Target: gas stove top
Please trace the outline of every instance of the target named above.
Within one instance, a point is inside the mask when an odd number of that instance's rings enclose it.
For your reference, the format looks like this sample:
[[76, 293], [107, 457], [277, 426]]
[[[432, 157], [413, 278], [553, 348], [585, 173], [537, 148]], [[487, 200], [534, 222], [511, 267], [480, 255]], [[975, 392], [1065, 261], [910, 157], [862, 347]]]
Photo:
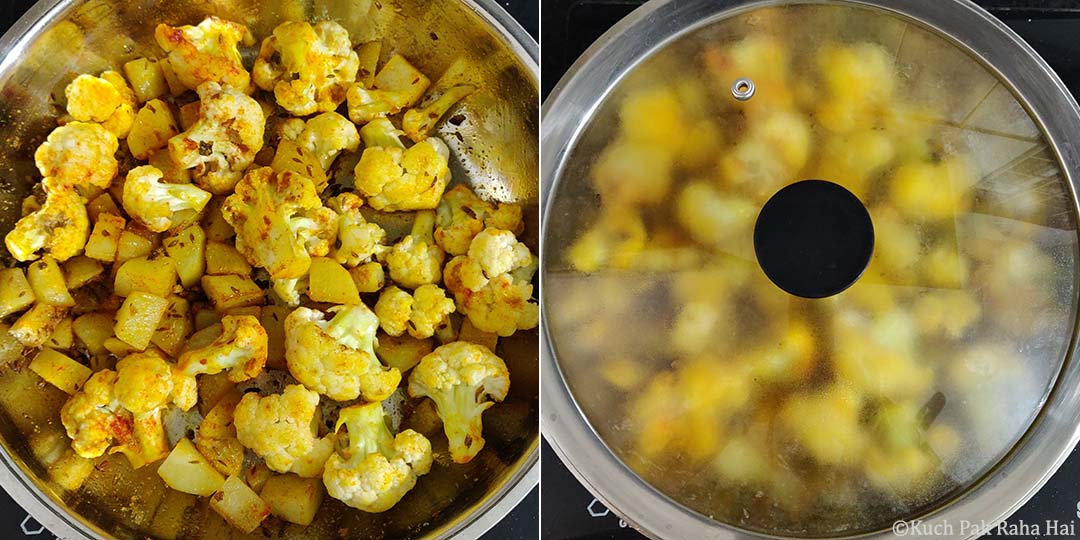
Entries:
[[[480, 539], [483, 540], [534, 540], [538, 538], [538, 521], [539, 501], [538, 488], [534, 488], [530, 494], [506, 517]], [[0, 540], [52, 540], [58, 538], [35, 520], [4, 492], [0, 489]], [[537, 37], [539, 13], [537, 0], [498, 0], [499, 4], [517, 20], [534, 39]], [[0, 9], [0, 35], [5, 31], [34, 4], [36, 0], [5, 0], [4, 9]]]
[[[631, 528], [613, 511], [607, 508], [580, 485], [546, 443], [542, 455], [542, 501], [541, 536], [546, 540], [644, 540], [643, 536]], [[1080, 26], [1080, 0], [1015, 0], [975, 1], [1001, 19], [1033, 46], [1061, 77], [1074, 95], [1080, 96], [1080, 42], [1075, 38]], [[639, 0], [553, 0], [545, 3], [542, 13], [542, 88], [545, 97], [580, 54], [612, 25], [645, 2]], [[1080, 451], [1075, 451], [1045, 486], [1024, 506], [999, 527], [982, 527], [984, 538], [1044, 539], [1080, 537]]]

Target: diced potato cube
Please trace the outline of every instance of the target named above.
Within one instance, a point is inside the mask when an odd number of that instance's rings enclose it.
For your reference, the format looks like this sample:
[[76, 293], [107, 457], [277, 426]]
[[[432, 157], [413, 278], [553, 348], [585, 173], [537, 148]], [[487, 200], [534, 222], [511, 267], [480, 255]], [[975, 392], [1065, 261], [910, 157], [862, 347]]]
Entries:
[[486, 346], [491, 352], [496, 350], [499, 335], [493, 333], [485, 332], [476, 328], [467, 317], [462, 321], [458, 340]]
[[[228, 374], [225, 372], [211, 375], [204, 375], [199, 378], [197, 407], [201, 415], [205, 418], [213, 408], [216, 405], [226, 396], [230, 395], [236, 388], [236, 384], [228, 380]], [[218, 328], [218, 333], [211, 338], [207, 343], [220, 335], [220, 328]]]
[[195, 329], [199, 331], [220, 322], [222, 318], [222, 314], [211, 308], [206, 307], [198, 309], [195, 313]]
[[124, 230], [120, 237], [120, 241], [117, 252], [116, 262], [123, 262], [138, 257], [143, 257], [147, 256], [152, 252], [154, 245], [153, 241], [142, 235], [128, 230]]
[[359, 292], [349, 273], [340, 263], [333, 259], [324, 257], [312, 258], [309, 276], [309, 289], [308, 296], [312, 301], [355, 305], [360, 303]]
[[299, 146], [294, 140], [283, 139], [279, 144], [270, 166], [273, 170], [279, 173], [289, 171], [312, 180], [317, 190], [321, 192], [328, 184], [328, 179], [317, 156]]
[[42, 346], [66, 315], [68, 309], [42, 303], [38, 303], [16, 320], [9, 331], [23, 346], [32, 348]]
[[92, 222], [97, 222], [102, 214], [111, 214], [115, 216], [121, 216], [121, 211], [109, 193], [102, 193], [90, 201], [87, 206], [88, 215]]
[[268, 335], [268, 352], [266, 364], [267, 368], [283, 370], [287, 369], [285, 354], [285, 343], [284, 320], [291, 312], [290, 307], [276, 306], [263, 306], [260, 317], [260, 322]]
[[138, 350], [145, 350], [149, 345], [153, 336], [170, 304], [165, 298], [141, 291], [135, 291], [128, 296], [118, 312], [114, 332], [116, 337]]
[[244, 474], [244, 478], [248, 485], [256, 492], [261, 492], [265, 484], [274, 474], [262, 461], [245, 469]]
[[251, 316], [257, 318], [261, 317], [261, 312], [262, 306], [246, 306], [242, 307], [230, 308], [223, 311], [223, 316]]
[[154, 512], [153, 517], [148, 529], [154, 538], [159, 538], [163, 540], [176, 540], [180, 538], [187, 521], [185, 517], [191, 508], [197, 503], [198, 499], [193, 495], [174, 490], [167, 490], [160, 505]]
[[157, 60], [145, 58], [140, 58], [123, 64], [124, 74], [130, 83], [135, 94], [139, 101], [144, 103], [162, 96], [169, 92], [169, 88], [163, 72]]
[[14, 336], [10, 334], [10, 325], [0, 324], [0, 367], [4, 367], [9, 365], [19, 359], [20, 359], [24, 348]]
[[205, 271], [205, 257], [206, 235], [199, 225], [195, 224], [179, 231], [165, 240], [164, 245], [167, 254], [173, 260], [181, 282], [185, 288], [191, 287], [199, 283]]
[[158, 474], [168, 486], [175, 490], [201, 496], [210, 496], [223, 487], [225, 480], [209, 462], [198, 451], [190, 439], [182, 438], [158, 468]]
[[71, 395], [79, 391], [92, 374], [91, 369], [77, 362], [69, 357], [50, 348], [43, 348], [31, 362], [29, 368], [47, 382]]
[[231, 308], [260, 305], [264, 302], [265, 291], [249, 277], [233, 275], [225, 275], [223, 276], [204, 276], [201, 280], [202, 288], [217, 310], [223, 311]]
[[198, 121], [200, 116], [201, 106], [200, 102], [196, 101], [181, 106], [179, 110], [180, 124], [182, 129], [186, 131]]
[[137, 257], [124, 262], [117, 271], [114, 282], [114, 294], [121, 297], [128, 297], [132, 292], [140, 291], [164, 298], [171, 294], [177, 282], [177, 274], [173, 260], [169, 257], [159, 256], [155, 257]]
[[378, 343], [375, 349], [376, 355], [386, 366], [398, 369], [402, 374], [416, 366], [423, 357], [434, 350], [435, 344], [433, 339], [417, 339], [405, 333], [397, 337], [378, 332]]
[[28, 280], [38, 302], [61, 307], [69, 307], [74, 306], [75, 302], [67, 288], [66, 282], [63, 273], [58, 264], [51, 256], [46, 256], [41, 259], [30, 264], [27, 273]]
[[180, 132], [175, 119], [167, 103], [160, 100], [155, 99], [148, 102], [137, 114], [127, 139], [128, 146], [132, 154], [136, 159], [145, 160], [149, 158], [152, 153], [168, 145], [168, 140]]
[[[167, 147], [151, 153], [147, 164], [155, 167], [163, 173], [162, 181], [167, 183], [184, 184], [192, 183], [191, 171], [183, 167], [172, 159]], [[188, 219], [184, 217], [183, 212], [191, 212], [192, 222], [196, 221], [200, 215], [192, 210], [183, 210], [174, 214], [173, 221], [173, 226], [175, 229], [177, 223], [189, 223]]]
[[252, 267], [233, 245], [220, 242], [209, 242], [206, 246], [206, 274], [213, 275], [226, 275], [231, 274], [249, 276], [252, 271]]
[[367, 263], [362, 264], [349, 270], [349, 273], [359, 293], [372, 293], [377, 292], [385, 286], [385, 272], [383, 267], [380, 263], [372, 261]]
[[187, 300], [179, 296], [173, 295], [168, 297], [169, 307], [152, 338], [151, 342], [172, 357], [177, 357], [192, 329], [192, 325], [189, 315], [189, 304]]
[[108, 352], [104, 345], [106, 339], [113, 336], [114, 316], [106, 313], [92, 312], [80, 316], [73, 321], [73, 331], [75, 335], [85, 346], [92, 355], [100, 355]]
[[47, 467], [50, 478], [62, 488], [71, 491], [78, 490], [94, 470], [95, 460], [85, 458], [78, 455], [72, 449], [67, 448], [61, 457]]
[[101, 262], [86, 256], [77, 256], [66, 261], [63, 266], [66, 285], [69, 290], [74, 290], [79, 288], [96, 279], [104, 273], [104, 267]]
[[402, 101], [394, 104], [403, 108], [410, 107], [418, 102], [424, 94], [430, 84], [430, 79], [412, 65], [409, 61], [399, 54], [394, 54], [376, 75], [374, 81], [375, 88], [392, 91], [400, 95]]
[[35, 302], [35, 296], [33, 290], [22, 269], [18, 268], [0, 269], [0, 319], [29, 307]]
[[44, 346], [59, 350], [69, 350], [74, 346], [73, 320], [69, 317], [62, 320], [56, 327], [45, 344]]
[[364, 43], [356, 49], [359, 61], [359, 68], [357, 76], [357, 82], [363, 84], [365, 88], [372, 88], [377, 70], [377, 64], [381, 55], [382, 45], [381, 39]]
[[117, 358], [121, 358], [136, 352], [140, 352], [140, 350], [114, 336], [109, 336], [104, 342], [104, 347], [108, 353]]
[[221, 212], [221, 207], [224, 201], [224, 197], [216, 196], [211, 199], [206, 208], [203, 220], [203, 227], [208, 241], [225, 242], [231, 239], [235, 236], [235, 231], [231, 224], [226, 220]]
[[[110, 212], [104, 212], [99, 215], [85, 248], [85, 256], [107, 263], [115, 261], [122, 235], [126, 225], [126, 220], [118, 215]], [[111, 202], [113, 200], [108, 195], [102, 195]]]
[[270, 507], [249, 487], [242, 480], [235, 476], [230, 476], [224, 483], [221, 489], [210, 498], [210, 506], [231, 525], [244, 532], [249, 533], [256, 529], [270, 513]]
[[171, 65], [171, 62], [166, 58], [158, 61], [158, 65], [161, 70], [164, 77], [170, 93], [174, 96], [180, 96], [188, 90], [179, 79]]
[[289, 522], [305, 526], [311, 524], [323, 498], [323, 486], [320, 478], [303, 478], [289, 474], [271, 477], [267, 480], [260, 494], [261, 498], [266, 502], [273, 514]]

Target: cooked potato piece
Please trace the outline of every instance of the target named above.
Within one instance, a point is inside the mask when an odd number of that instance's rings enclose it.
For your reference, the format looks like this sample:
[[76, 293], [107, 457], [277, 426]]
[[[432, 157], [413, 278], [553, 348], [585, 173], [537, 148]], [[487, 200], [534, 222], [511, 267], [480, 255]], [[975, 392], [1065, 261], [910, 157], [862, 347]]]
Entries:
[[380, 332], [378, 336], [378, 343], [375, 349], [376, 355], [386, 366], [397, 369], [403, 373], [415, 367], [423, 357], [432, 352], [435, 347], [433, 339], [417, 339], [405, 333], [397, 337]]
[[213, 495], [210, 500], [210, 506], [231, 525], [247, 533], [254, 531], [270, 513], [270, 507], [249, 487], [242, 480], [235, 476], [230, 476], [224, 483], [220, 490]]
[[[201, 376], [199, 380], [198, 389], [199, 396], [197, 404], [200, 414], [205, 418], [218, 403], [222, 399], [232, 393], [236, 387], [236, 383], [229, 381], [227, 372], [222, 372], [217, 374]], [[221, 330], [218, 326], [217, 331], [210, 339], [205, 341], [207, 344], [220, 335]], [[195, 341], [195, 335], [191, 339]]]
[[383, 90], [390, 90], [401, 95], [403, 101], [399, 104], [404, 108], [414, 106], [422, 97], [430, 84], [430, 79], [412, 65], [409, 61], [399, 54], [394, 54], [384, 65], [374, 78], [374, 87]]
[[141, 291], [134, 291], [127, 298], [117, 313], [114, 331], [116, 337], [137, 350], [144, 350], [149, 346], [154, 334], [170, 304], [165, 298]]
[[359, 68], [356, 81], [362, 84], [367, 88], [372, 88], [377, 70], [377, 64], [381, 54], [382, 48], [382, 42], [378, 40], [363, 43], [356, 49], [359, 61]]
[[117, 358], [121, 358], [136, 352], [141, 352], [141, 350], [133, 346], [114, 336], [105, 339], [104, 346], [108, 353]]
[[175, 540], [182, 538], [181, 534], [188, 523], [185, 519], [185, 515], [196, 505], [198, 499], [193, 495], [170, 489], [164, 495], [160, 506], [154, 511], [152, 520], [148, 527], [148, 532], [155, 538], [159, 538], [163, 540]]
[[15, 337], [10, 334], [10, 326], [5, 324], [0, 324], [0, 368], [9, 365], [20, 358], [24, 348]]
[[35, 298], [34, 293], [22, 269], [18, 268], [0, 269], [0, 319], [29, 307], [34, 303]]
[[88, 215], [92, 222], [97, 222], [102, 214], [111, 214], [115, 216], [121, 215], [121, 211], [109, 193], [103, 193], [96, 197], [88, 203], [87, 208]]
[[245, 306], [243, 307], [238, 307], [226, 309], [222, 312], [222, 316], [251, 316], [259, 319], [261, 315], [262, 306]]
[[180, 280], [185, 288], [198, 284], [205, 271], [205, 256], [206, 236], [200, 225], [194, 224], [183, 229], [166, 239], [164, 245], [167, 254], [173, 261]]
[[50, 478], [62, 488], [71, 491], [78, 490], [94, 470], [95, 461], [80, 456], [68, 447], [61, 457], [47, 467]]
[[236, 406], [243, 395], [238, 392], [230, 392], [216, 401], [217, 402], [204, 417], [196, 437], [196, 446], [200, 453], [209, 460], [216, 470], [227, 476], [240, 475], [243, 465], [245, 450], [237, 438], [236, 429], [233, 423], [233, 414]]
[[75, 301], [69, 293], [63, 273], [56, 261], [51, 256], [46, 256], [38, 261], [32, 263], [29, 267], [27, 273], [27, 278], [38, 302], [61, 307], [69, 307], [75, 305]]
[[305, 526], [311, 523], [322, 501], [324, 489], [320, 478], [303, 478], [291, 474], [272, 476], [265, 483], [260, 493], [261, 498], [270, 508], [271, 513], [289, 522]]
[[157, 59], [140, 58], [125, 63], [123, 67], [124, 73], [134, 92], [139, 101], [144, 103], [165, 95], [169, 90], [167, 82]]
[[244, 276], [249, 276], [252, 271], [252, 267], [233, 245], [220, 242], [209, 242], [206, 246], [206, 274], [213, 275], [227, 275], [232, 274]]
[[136, 116], [127, 140], [130, 151], [135, 158], [141, 160], [147, 160], [151, 154], [167, 145], [170, 138], [180, 133], [177, 123], [168, 104], [160, 100], [155, 99], [150, 101], [140, 110]]
[[348, 271], [339, 263], [335, 259], [321, 257], [312, 259], [309, 274], [309, 298], [314, 301], [341, 304], [355, 305], [360, 303], [359, 292]]
[[203, 221], [203, 227], [208, 241], [225, 242], [230, 240], [235, 237], [235, 231], [231, 224], [226, 220], [221, 212], [221, 207], [224, 201], [224, 197], [215, 196], [207, 206], [205, 210]]
[[73, 333], [85, 346], [92, 355], [100, 355], [108, 352], [104, 345], [105, 340], [113, 336], [114, 318], [112, 314], [96, 312], [92, 312], [80, 316], [73, 321]]
[[497, 334], [485, 332], [478, 329], [471, 323], [470, 319], [466, 317], [462, 322], [458, 339], [462, 341], [483, 345], [492, 351], [496, 350], [499, 336]]
[[[105, 212], [99, 215], [84, 250], [86, 256], [107, 263], [112, 263], [116, 258], [122, 234], [126, 225], [126, 220], [115, 213]], [[103, 195], [108, 200], [113, 201], [108, 195]]]
[[197, 101], [189, 103], [180, 107], [180, 124], [182, 129], [186, 131], [198, 121], [200, 114], [201, 107], [200, 102]]
[[261, 492], [265, 484], [275, 473], [268, 468], [262, 461], [245, 469], [244, 478], [248, 485], [256, 492]]
[[77, 256], [70, 259], [64, 263], [63, 268], [66, 286], [70, 290], [77, 289], [96, 279], [104, 273], [104, 266], [98, 261], [85, 256]]
[[38, 303], [16, 320], [9, 330], [10, 334], [24, 346], [32, 348], [41, 346], [46, 342], [51, 334], [64, 318], [67, 312], [66, 308], [54, 306], [42, 303]]
[[285, 355], [285, 343], [284, 320], [291, 312], [291, 308], [280, 306], [263, 306], [261, 310], [260, 321], [268, 336], [268, 351], [266, 368], [287, 370]]
[[50, 348], [43, 348], [31, 362], [29, 368], [47, 382], [71, 395], [77, 393], [83, 386], [92, 374], [91, 369], [77, 362], [69, 357]]
[[123, 263], [117, 271], [114, 283], [114, 294], [121, 297], [128, 297], [132, 292], [140, 291], [164, 298], [170, 295], [177, 282], [177, 274], [173, 260], [164, 256], [151, 257], [153, 258], [142, 257], [134, 258]]
[[383, 267], [380, 263], [372, 261], [367, 263], [362, 264], [349, 270], [349, 273], [358, 291], [362, 293], [372, 293], [377, 292], [383, 288], [385, 284], [385, 272]]
[[301, 176], [311, 179], [318, 192], [324, 190], [328, 184], [328, 179], [317, 156], [303, 149], [294, 140], [283, 139], [278, 146], [270, 166], [275, 172], [291, 171]]
[[189, 315], [189, 303], [185, 298], [174, 295], [168, 296], [169, 306], [152, 338], [151, 342], [172, 357], [177, 357], [188, 336], [192, 331], [192, 325]]
[[195, 311], [195, 330], [200, 331], [221, 322], [223, 314], [209, 307], [203, 307]]
[[215, 276], [206, 275], [201, 280], [202, 288], [217, 310], [223, 311], [231, 308], [260, 305], [264, 302], [265, 291], [249, 277], [233, 275]]
[[175, 490], [196, 495], [205, 496], [211, 495], [223, 487], [225, 480], [198, 451], [190, 439], [182, 438], [158, 468], [158, 474], [168, 486]]
[[73, 320], [69, 317], [62, 320], [55, 328], [46, 342], [44, 346], [59, 350], [67, 350], [72, 348], [74, 344]]
[[154, 243], [147, 237], [129, 230], [124, 230], [121, 235], [116, 258], [116, 262], [121, 263], [134, 258], [149, 256], [154, 247]]
[[158, 65], [162, 72], [164, 78], [169, 89], [169, 93], [174, 96], [179, 96], [183, 94], [188, 90], [179, 79], [169, 60], [166, 58], [164, 59], [158, 60]]

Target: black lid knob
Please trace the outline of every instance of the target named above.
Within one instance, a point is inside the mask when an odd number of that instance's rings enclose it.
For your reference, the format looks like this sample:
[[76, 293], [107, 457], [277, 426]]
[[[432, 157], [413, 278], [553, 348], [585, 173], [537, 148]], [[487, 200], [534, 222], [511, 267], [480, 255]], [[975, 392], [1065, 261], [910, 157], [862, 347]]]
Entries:
[[822, 298], [840, 293], [852, 285], [864, 272], [870, 260], [874, 245], [874, 233], [871, 218], [865, 206], [854, 194], [838, 184], [821, 180], [805, 180], [790, 185], [777, 192], [764, 206], [758, 216], [754, 232], [754, 243], [757, 259], [763, 271], [778, 287], [794, 295], [807, 298]]

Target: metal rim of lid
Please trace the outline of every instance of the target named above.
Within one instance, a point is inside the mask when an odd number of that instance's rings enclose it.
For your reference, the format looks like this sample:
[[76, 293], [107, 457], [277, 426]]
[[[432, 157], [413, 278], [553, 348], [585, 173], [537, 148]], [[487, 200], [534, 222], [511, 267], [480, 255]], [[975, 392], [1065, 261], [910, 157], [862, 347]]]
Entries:
[[[570, 151], [604, 99], [635, 65], [680, 36], [724, 18], [755, 9], [793, 3], [776, 0], [735, 0], [713, 1], [651, 0], [608, 30], [572, 65], [542, 105], [541, 136], [541, 243], [546, 240], [551, 199]], [[961, 48], [993, 74], [1018, 97], [1050, 145], [1067, 180], [1074, 216], [1080, 214], [1076, 199], [1080, 177], [1080, 149], [1065, 143], [1071, 134], [1080, 132], [1080, 107], [1055, 72], [1026, 42], [1000, 21], [970, 1], [908, 2], [901, 0], [809, 0], [797, 4], [833, 4], [879, 9], [927, 28]], [[647, 536], [659, 540], [702, 538], [731, 540], [762, 535], [717, 522], [688, 509], [647, 484], [613, 454], [592, 427], [571, 392], [553, 350], [543, 298], [544, 272], [540, 269], [542, 317], [541, 368], [542, 432], [573, 475], [598, 499]], [[1009, 454], [972, 486], [919, 518], [931, 530], [952, 531], [940, 538], [970, 538], [976, 533], [942, 525], [963, 522], [997, 523], [1013, 513], [1037, 492], [1060, 466], [1080, 440], [1080, 424], [1074, 419], [1080, 410], [1080, 368], [1075, 368], [1077, 319], [1074, 323], [1069, 351], [1038, 416]], [[891, 530], [857, 535], [861, 538], [899, 538]]]

